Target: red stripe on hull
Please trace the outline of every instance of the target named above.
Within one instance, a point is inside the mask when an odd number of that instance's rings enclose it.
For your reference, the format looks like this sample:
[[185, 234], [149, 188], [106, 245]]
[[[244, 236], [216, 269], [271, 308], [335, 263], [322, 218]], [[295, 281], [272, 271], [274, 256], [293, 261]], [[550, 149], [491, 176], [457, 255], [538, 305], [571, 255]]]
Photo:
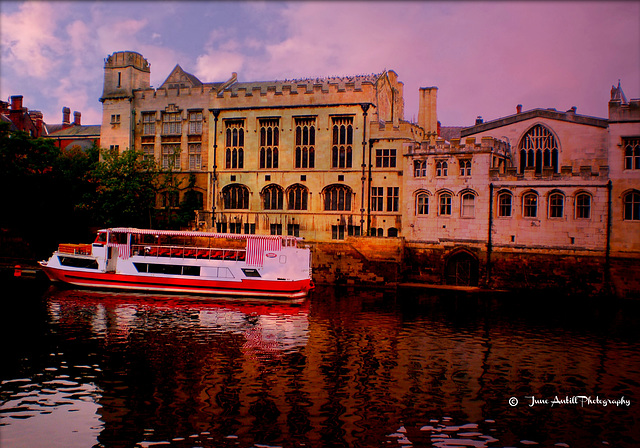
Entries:
[[306, 296], [313, 287], [310, 279], [291, 281], [246, 279], [239, 281], [226, 281], [183, 278], [156, 277], [136, 275], [65, 270], [43, 266], [44, 271], [51, 280], [91, 288], [104, 288], [126, 290], [157, 291], [214, 295], [234, 295], [262, 297], [299, 298]]

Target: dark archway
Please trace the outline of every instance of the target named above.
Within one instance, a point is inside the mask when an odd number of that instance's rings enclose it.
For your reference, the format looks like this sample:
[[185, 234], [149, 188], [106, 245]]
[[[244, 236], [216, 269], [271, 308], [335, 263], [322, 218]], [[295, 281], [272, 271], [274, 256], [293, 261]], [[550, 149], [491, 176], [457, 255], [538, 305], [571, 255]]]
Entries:
[[447, 285], [466, 286], [477, 286], [479, 279], [479, 264], [477, 258], [465, 251], [460, 251], [449, 258], [446, 265], [445, 274], [445, 281]]

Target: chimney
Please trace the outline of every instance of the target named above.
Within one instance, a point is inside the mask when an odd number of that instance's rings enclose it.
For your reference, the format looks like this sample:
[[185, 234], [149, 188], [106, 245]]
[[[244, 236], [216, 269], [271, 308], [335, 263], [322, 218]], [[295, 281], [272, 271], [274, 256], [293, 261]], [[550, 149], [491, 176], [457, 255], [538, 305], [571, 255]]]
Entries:
[[520, 104], [518, 104], [516, 108], [517, 112], [517, 114], [518, 114], [522, 113], [522, 105]]
[[482, 124], [483, 124], [483, 118], [481, 116], [477, 116], [475, 124], [477, 125]]
[[74, 111], [74, 126], [80, 126], [81, 124], [81, 113], [77, 111]]
[[17, 95], [15, 96], [11, 96], [11, 110], [22, 110], [23, 95]]
[[63, 107], [62, 112], [62, 123], [63, 125], [68, 124], [70, 124], [70, 108], [66, 107]]
[[36, 137], [41, 137], [43, 134], [43, 116], [42, 112], [38, 111], [29, 111], [29, 115], [34, 122], [36, 127], [37, 133]]

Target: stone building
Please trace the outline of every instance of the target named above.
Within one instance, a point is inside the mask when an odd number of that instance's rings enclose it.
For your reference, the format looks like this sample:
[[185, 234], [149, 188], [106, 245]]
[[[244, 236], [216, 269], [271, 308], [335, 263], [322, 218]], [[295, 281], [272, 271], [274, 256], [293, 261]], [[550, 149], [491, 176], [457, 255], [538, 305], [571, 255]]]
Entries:
[[[121, 150], [135, 148], [180, 176], [195, 175], [195, 187], [202, 197], [202, 209], [197, 222], [200, 228], [215, 228], [218, 232], [289, 234], [303, 236], [311, 240], [339, 240], [372, 232], [381, 236], [399, 236], [402, 228], [402, 151], [406, 141], [419, 141], [436, 134], [435, 100], [421, 112], [422, 127], [403, 121], [403, 86], [394, 71], [368, 75], [273, 81], [239, 82], [235, 73], [226, 82], [204, 83], [177, 65], [158, 89], [150, 87], [150, 64], [137, 52], [116, 52], [105, 60], [101, 146]], [[175, 206], [182, 200], [179, 196], [167, 199]]]
[[552, 109], [536, 109], [524, 112], [519, 104], [515, 114], [485, 123], [479, 118], [476, 125], [461, 131], [461, 139], [437, 139], [435, 144], [408, 145], [406, 154], [405, 196], [412, 199], [404, 204], [407, 225], [403, 232], [413, 258], [409, 275], [426, 278], [435, 283], [501, 286], [541, 287], [563, 285], [570, 289], [594, 289], [613, 288], [618, 291], [639, 291], [637, 275], [640, 248], [640, 143], [640, 100], [628, 102], [619, 86], [613, 87], [608, 119], [578, 115], [575, 107], [563, 112]]
[[576, 110], [535, 109], [524, 112], [519, 104], [513, 115], [463, 128], [442, 128], [437, 120], [437, 87], [420, 88], [418, 123], [403, 120], [403, 85], [394, 71], [367, 75], [268, 81], [240, 82], [234, 72], [227, 81], [206, 83], [176, 66], [158, 89], [150, 86], [150, 63], [139, 53], [125, 51], [112, 54], [105, 61], [101, 146], [119, 150], [134, 148], [183, 179], [178, 196], [160, 195], [157, 206], [180, 204], [190, 175], [202, 201], [195, 225], [220, 232], [299, 235], [314, 243], [314, 274], [330, 281], [368, 279], [377, 282], [413, 281], [487, 287], [561, 287], [573, 291], [640, 291], [637, 272], [640, 249], [640, 100], [627, 100], [620, 86], [612, 88], [608, 119], [580, 115]]

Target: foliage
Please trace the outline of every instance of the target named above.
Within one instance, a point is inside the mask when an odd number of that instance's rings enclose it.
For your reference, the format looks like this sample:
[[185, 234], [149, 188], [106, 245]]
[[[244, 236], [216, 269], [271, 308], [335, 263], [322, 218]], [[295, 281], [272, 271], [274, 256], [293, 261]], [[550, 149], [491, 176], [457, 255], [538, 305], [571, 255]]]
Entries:
[[152, 218], [152, 212], [155, 202], [156, 186], [158, 175], [154, 162], [143, 160], [141, 151], [126, 150], [121, 153], [111, 150], [100, 150], [101, 160], [90, 175], [90, 181], [95, 187], [95, 193], [86, 195], [84, 205], [92, 211], [94, 222], [102, 226], [119, 226], [148, 227]]
[[48, 245], [51, 234], [56, 233], [58, 238], [73, 233], [83, 235], [78, 230], [88, 225], [88, 215], [81, 210], [77, 206], [90, 188], [86, 174], [92, 170], [97, 160], [97, 150], [62, 152], [50, 139], [34, 138], [23, 132], [11, 132], [8, 124], [3, 122], [0, 126], [0, 189], [3, 193], [0, 197], [0, 227], [9, 231], [14, 237], [28, 238], [35, 252]]

